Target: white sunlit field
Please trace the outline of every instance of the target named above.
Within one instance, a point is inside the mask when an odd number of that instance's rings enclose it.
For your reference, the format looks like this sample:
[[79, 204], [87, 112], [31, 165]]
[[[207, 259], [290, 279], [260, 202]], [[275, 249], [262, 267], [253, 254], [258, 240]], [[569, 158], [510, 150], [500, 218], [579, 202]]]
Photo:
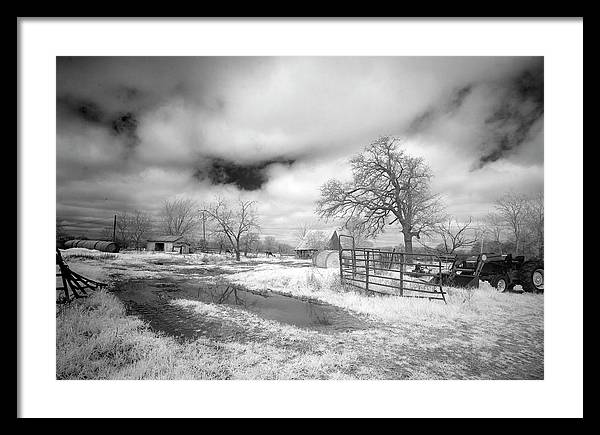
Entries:
[[137, 252], [106, 253], [82, 249], [61, 250], [64, 259], [71, 269], [87, 277], [108, 283], [108, 289], [89, 291], [88, 296], [57, 307], [57, 379], [543, 379], [543, 295], [517, 292], [498, 293], [485, 281], [476, 289], [445, 288], [447, 301], [369, 295], [358, 289], [340, 284], [339, 268], [316, 268], [310, 261], [278, 256], [235, 259], [228, 255]]

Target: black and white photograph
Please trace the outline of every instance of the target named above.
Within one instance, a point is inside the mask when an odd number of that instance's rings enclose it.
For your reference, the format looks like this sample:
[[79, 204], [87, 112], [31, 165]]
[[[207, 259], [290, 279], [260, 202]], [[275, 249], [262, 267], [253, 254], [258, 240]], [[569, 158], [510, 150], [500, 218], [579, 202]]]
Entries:
[[[389, 381], [527, 381], [539, 386], [553, 374], [547, 352], [548, 298], [569, 298], [569, 290], [552, 283], [563, 270], [579, 275], [584, 264], [568, 260], [575, 243], [576, 222], [562, 222], [561, 242], [550, 243], [544, 202], [555, 176], [546, 166], [550, 102], [548, 92], [549, 63], [543, 53], [403, 55], [208, 54], [182, 55], [62, 52], [48, 59], [56, 73], [49, 94], [55, 108], [53, 148], [48, 155], [56, 184], [46, 227], [51, 226], [52, 279], [40, 273], [35, 277], [39, 291], [51, 296], [56, 339], [48, 345], [57, 388], [74, 379], [82, 389], [92, 381], [189, 381], [200, 387], [203, 381], [268, 381], [269, 386], [284, 381], [358, 382]], [[549, 252], [564, 258], [560, 271], [544, 264]], [[563, 153], [578, 144], [562, 144]]]

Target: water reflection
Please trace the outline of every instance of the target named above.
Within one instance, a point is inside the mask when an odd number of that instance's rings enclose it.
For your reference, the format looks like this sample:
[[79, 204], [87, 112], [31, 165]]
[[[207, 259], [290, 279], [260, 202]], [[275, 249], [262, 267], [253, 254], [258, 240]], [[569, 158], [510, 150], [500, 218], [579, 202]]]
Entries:
[[237, 287], [228, 285], [223, 289], [223, 287], [203, 288], [199, 285], [197, 292], [197, 298], [201, 300], [201, 293], [205, 293], [209, 295], [212, 303], [221, 304], [235, 305], [239, 306], [246, 307], [246, 301], [241, 297]]
[[[172, 310], [166, 307], [171, 306], [170, 301], [175, 299], [194, 300], [205, 303], [232, 306], [252, 313], [266, 319], [301, 327], [324, 330], [337, 330], [360, 329], [367, 327], [358, 318], [339, 308], [322, 302], [303, 300], [289, 296], [271, 292], [256, 292], [239, 285], [226, 283], [221, 281], [205, 282], [199, 282], [195, 280], [132, 280], [118, 284], [116, 294], [119, 298], [133, 307], [142, 314], [152, 312], [154, 317], [165, 317], [166, 321]], [[194, 322], [194, 319], [189, 319], [184, 322]]]

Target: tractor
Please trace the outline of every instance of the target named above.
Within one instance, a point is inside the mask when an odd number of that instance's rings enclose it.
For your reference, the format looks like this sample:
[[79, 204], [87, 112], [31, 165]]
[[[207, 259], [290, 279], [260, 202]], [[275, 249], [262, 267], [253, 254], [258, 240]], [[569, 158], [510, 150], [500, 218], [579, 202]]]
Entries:
[[474, 256], [465, 257], [456, 256], [446, 259], [452, 265], [446, 270], [442, 271], [441, 275], [443, 285], [462, 287], [478, 287], [479, 280], [486, 281], [499, 292], [511, 290], [517, 285], [521, 285], [524, 292], [544, 293], [544, 261], [534, 258], [526, 260], [523, 255], [514, 257], [510, 254], [501, 254], [487, 253]]

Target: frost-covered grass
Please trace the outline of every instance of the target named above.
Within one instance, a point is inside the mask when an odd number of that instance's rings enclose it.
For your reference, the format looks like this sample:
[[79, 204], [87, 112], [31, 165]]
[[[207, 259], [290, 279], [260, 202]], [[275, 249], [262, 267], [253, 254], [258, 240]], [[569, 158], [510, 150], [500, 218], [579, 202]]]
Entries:
[[442, 301], [394, 296], [373, 296], [351, 286], [341, 286], [338, 269], [300, 268], [290, 268], [279, 265], [262, 265], [253, 270], [226, 276], [227, 280], [244, 285], [255, 290], [269, 290], [301, 297], [312, 297], [355, 312], [368, 315], [383, 321], [395, 323], [401, 322], [436, 323], [485, 316], [516, 304], [526, 303], [540, 304], [540, 295], [497, 293], [487, 282], [481, 282], [479, 289], [470, 289], [445, 287], [447, 304]]
[[101, 252], [78, 248], [63, 250], [63, 256], [67, 262], [72, 262], [75, 270], [94, 279], [112, 276], [116, 279], [137, 278], [168, 278], [180, 274], [193, 279], [196, 273], [200, 279], [203, 271], [223, 272], [223, 279], [259, 291], [270, 290], [295, 296], [314, 298], [386, 322], [440, 323], [456, 320], [466, 320], [501, 313], [515, 305], [521, 305], [534, 307], [543, 303], [543, 295], [505, 293], [501, 295], [485, 282], [480, 283], [479, 289], [450, 288], [445, 286], [447, 305], [443, 301], [391, 296], [368, 295], [352, 286], [340, 286], [339, 269], [335, 268], [323, 269], [310, 266], [310, 260], [299, 260], [292, 257], [243, 257], [239, 263], [231, 255], [202, 253], [188, 254], [136, 251], [127, 251], [107, 256]]
[[537, 379], [543, 378], [543, 295], [508, 293], [498, 293], [485, 282], [477, 289], [446, 288], [448, 302], [387, 296], [370, 296], [353, 287], [339, 285], [339, 268], [321, 269], [310, 266], [310, 262], [289, 258], [243, 258], [239, 263], [230, 255], [121, 252], [108, 258], [95, 250], [88, 256], [79, 249], [64, 257], [72, 269], [95, 280], [108, 281], [137, 278], [221, 280], [236, 283], [258, 291], [270, 290], [295, 296], [321, 300], [350, 311], [368, 320], [366, 329], [325, 334], [267, 320], [237, 307], [210, 304], [184, 299], [165, 301], [169, 305], [205, 319], [223, 322], [250, 333], [239, 339], [202, 338], [186, 343], [153, 331], [140, 319], [126, 315], [121, 302], [106, 291], [92, 291], [90, 297], [60, 308], [57, 314], [57, 378], [64, 379], [333, 379], [358, 378], [381, 379]]
[[[94, 292], [90, 298], [78, 301], [60, 309], [57, 315], [57, 360], [56, 379], [340, 379], [355, 378], [348, 369], [355, 363], [356, 355], [350, 351], [332, 351], [327, 345], [305, 346], [301, 348], [289, 345], [290, 341], [309, 341], [311, 337], [296, 328], [272, 325], [279, 338], [263, 342], [219, 342], [207, 339], [200, 339], [189, 342], [179, 342], [171, 337], [152, 332], [146, 323], [133, 316], [126, 316], [123, 305], [111, 294], [103, 290]], [[175, 301], [180, 307], [215, 316], [223, 315], [211, 305], [181, 301]], [[246, 324], [254, 322], [255, 326], [266, 327], [262, 319], [242, 318], [238, 319]], [[288, 341], [280, 342], [282, 336]]]

